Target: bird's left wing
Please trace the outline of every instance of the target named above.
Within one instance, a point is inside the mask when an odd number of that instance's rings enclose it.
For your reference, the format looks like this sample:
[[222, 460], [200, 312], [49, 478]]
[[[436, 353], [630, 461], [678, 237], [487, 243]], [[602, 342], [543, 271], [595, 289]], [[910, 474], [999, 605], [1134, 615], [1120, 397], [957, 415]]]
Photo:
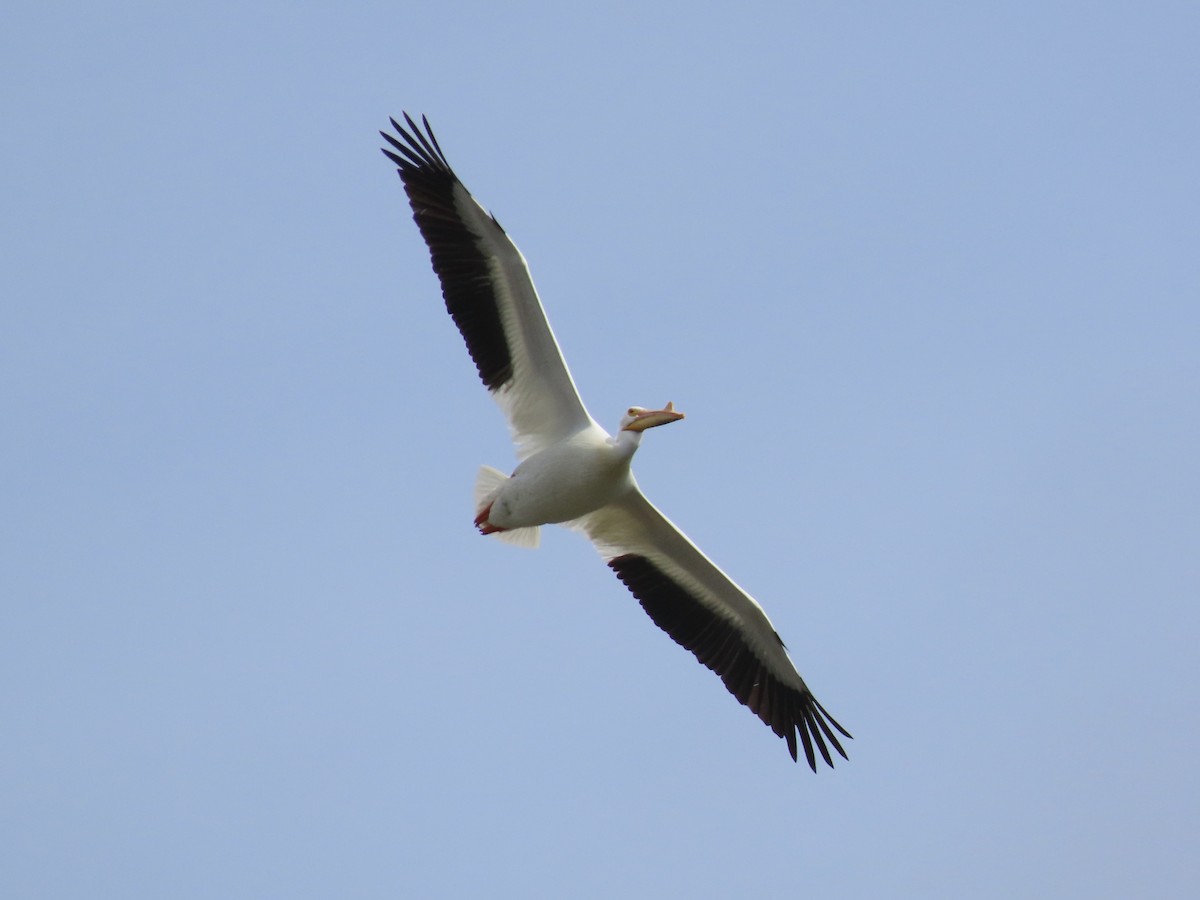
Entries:
[[627, 586], [656, 624], [720, 677], [730, 692], [786, 742], [793, 760], [797, 759], [797, 732], [809, 765], [816, 771], [816, 751], [832, 767], [830, 748], [847, 758], [835, 732], [851, 737], [817, 701], [793, 665], [782, 642], [761, 606], [716, 566], [634, 487], [617, 501], [568, 524], [586, 534], [621, 581]]
[[446, 306], [462, 335], [483, 382], [506, 414], [521, 458], [594, 423], [583, 405], [544, 312], [522, 254], [494, 218], [470, 194], [449, 165], [426, 119], [423, 130], [405, 113], [406, 127], [391, 119], [396, 135], [380, 132], [389, 145], [382, 152], [396, 164], [410, 202], [414, 218], [429, 249], [435, 271], [440, 280]]

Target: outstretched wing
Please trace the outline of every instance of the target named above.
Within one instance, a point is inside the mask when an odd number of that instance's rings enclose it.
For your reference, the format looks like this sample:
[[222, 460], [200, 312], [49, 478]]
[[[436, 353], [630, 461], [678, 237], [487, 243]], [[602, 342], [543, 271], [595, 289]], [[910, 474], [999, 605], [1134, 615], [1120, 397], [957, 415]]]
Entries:
[[422, 119], [423, 130], [405, 113], [406, 127], [391, 119], [396, 135], [380, 132], [389, 146], [381, 149], [395, 163], [412, 207], [414, 218], [429, 249], [447, 308], [463, 336], [481, 379], [505, 412], [521, 459], [595, 422], [583, 405], [544, 312], [522, 254], [494, 218], [470, 194], [449, 165], [426, 119]]
[[798, 758], [797, 733], [808, 763], [816, 771], [816, 752], [832, 767], [831, 748], [847, 759], [837, 735], [852, 737], [817, 701], [787, 655], [786, 648], [760, 605], [717, 567], [635, 488], [618, 500], [570, 524], [590, 537], [603, 557], [657, 625], [720, 677], [730, 692], [786, 742], [793, 760]]

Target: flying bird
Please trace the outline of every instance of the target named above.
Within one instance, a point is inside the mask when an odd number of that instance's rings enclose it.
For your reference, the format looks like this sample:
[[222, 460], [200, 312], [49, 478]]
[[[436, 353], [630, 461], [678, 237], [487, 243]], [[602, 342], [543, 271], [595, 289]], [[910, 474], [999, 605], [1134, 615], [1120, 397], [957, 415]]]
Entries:
[[479, 376], [508, 419], [520, 462], [511, 475], [483, 466], [475, 486], [475, 525], [480, 533], [525, 546], [537, 546], [539, 525], [558, 523], [583, 533], [660, 628], [721, 678], [728, 690], [786, 742], [793, 761], [798, 759], [797, 734], [809, 766], [816, 772], [816, 753], [832, 768], [830, 748], [847, 758], [838, 736], [852, 737], [815, 698], [789, 658], [785, 646], [760, 605], [728, 577], [641, 493], [629, 466], [646, 431], [684, 419], [671, 403], [657, 409], [630, 406], [612, 436], [585, 409], [549, 324], [521, 252], [491, 214], [474, 199], [451, 168], [425, 117], [421, 127], [405, 112], [406, 127], [391, 119], [395, 134], [379, 132], [388, 144], [382, 151], [397, 167], [417, 225], [429, 249], [447, 309], [462, 334]]

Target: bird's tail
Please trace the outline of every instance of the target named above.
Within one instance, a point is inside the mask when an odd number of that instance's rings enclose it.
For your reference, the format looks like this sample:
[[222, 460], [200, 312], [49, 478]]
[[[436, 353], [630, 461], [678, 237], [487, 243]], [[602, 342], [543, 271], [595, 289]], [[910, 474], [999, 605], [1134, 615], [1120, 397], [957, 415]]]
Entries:
[[[494, 468], [485, 465], [480, 467], [474, 487], [474, 498], [475, 510], [477, 517], [488, 507], [502, 486], [509, 480], [509, 476]], [[540, 541], [540, 528], [536, 526], [522, 528], [498, 530], [490, 533], [503, 542], [523, 547], [536, 548]]]

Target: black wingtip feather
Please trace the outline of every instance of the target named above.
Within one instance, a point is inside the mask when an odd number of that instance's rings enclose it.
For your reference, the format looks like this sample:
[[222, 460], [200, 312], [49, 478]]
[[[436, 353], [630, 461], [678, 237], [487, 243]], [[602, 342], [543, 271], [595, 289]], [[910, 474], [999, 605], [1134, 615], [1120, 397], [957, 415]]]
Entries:
[[817, 772], [817, 753], [830, 767], [834, 764], [826, 741], [844, 758], [848, 757], [834, 734], [833, 728], [849, 739], [850, 734], [833, 719], [809, 691], [801, 691], [777, 679], [754, 653], [733, 625], [694, 599], [647, 558], [633, 553], [612, 558], [608, 564], [639, 601], [654, 622], [678, 643], [691, 651], [702, 664], [716, 672], [734, 697], [753, 712], [776, 734], [785, 740], [792, 759], [797, 762], [801, 745], [810, 769]]
[[422, 117], [423, 130], [406, 111], [403, 115], [407, 127], [390, 118], [396, 134], [380, 133], [388, 145], [380, 149], [396, 167], [405, 188], [415, 220], [429, 249], [433, 267], [440, 281], [446, 306], [464, 339], [483, 383], [494, 392], [511, 380], [513, 372], [511, 353], [504, 332], [488, 258], [488, 250], [481, 238], [466, 223], [460, 203], [470, 201], [442, 151], [426, 117]]

